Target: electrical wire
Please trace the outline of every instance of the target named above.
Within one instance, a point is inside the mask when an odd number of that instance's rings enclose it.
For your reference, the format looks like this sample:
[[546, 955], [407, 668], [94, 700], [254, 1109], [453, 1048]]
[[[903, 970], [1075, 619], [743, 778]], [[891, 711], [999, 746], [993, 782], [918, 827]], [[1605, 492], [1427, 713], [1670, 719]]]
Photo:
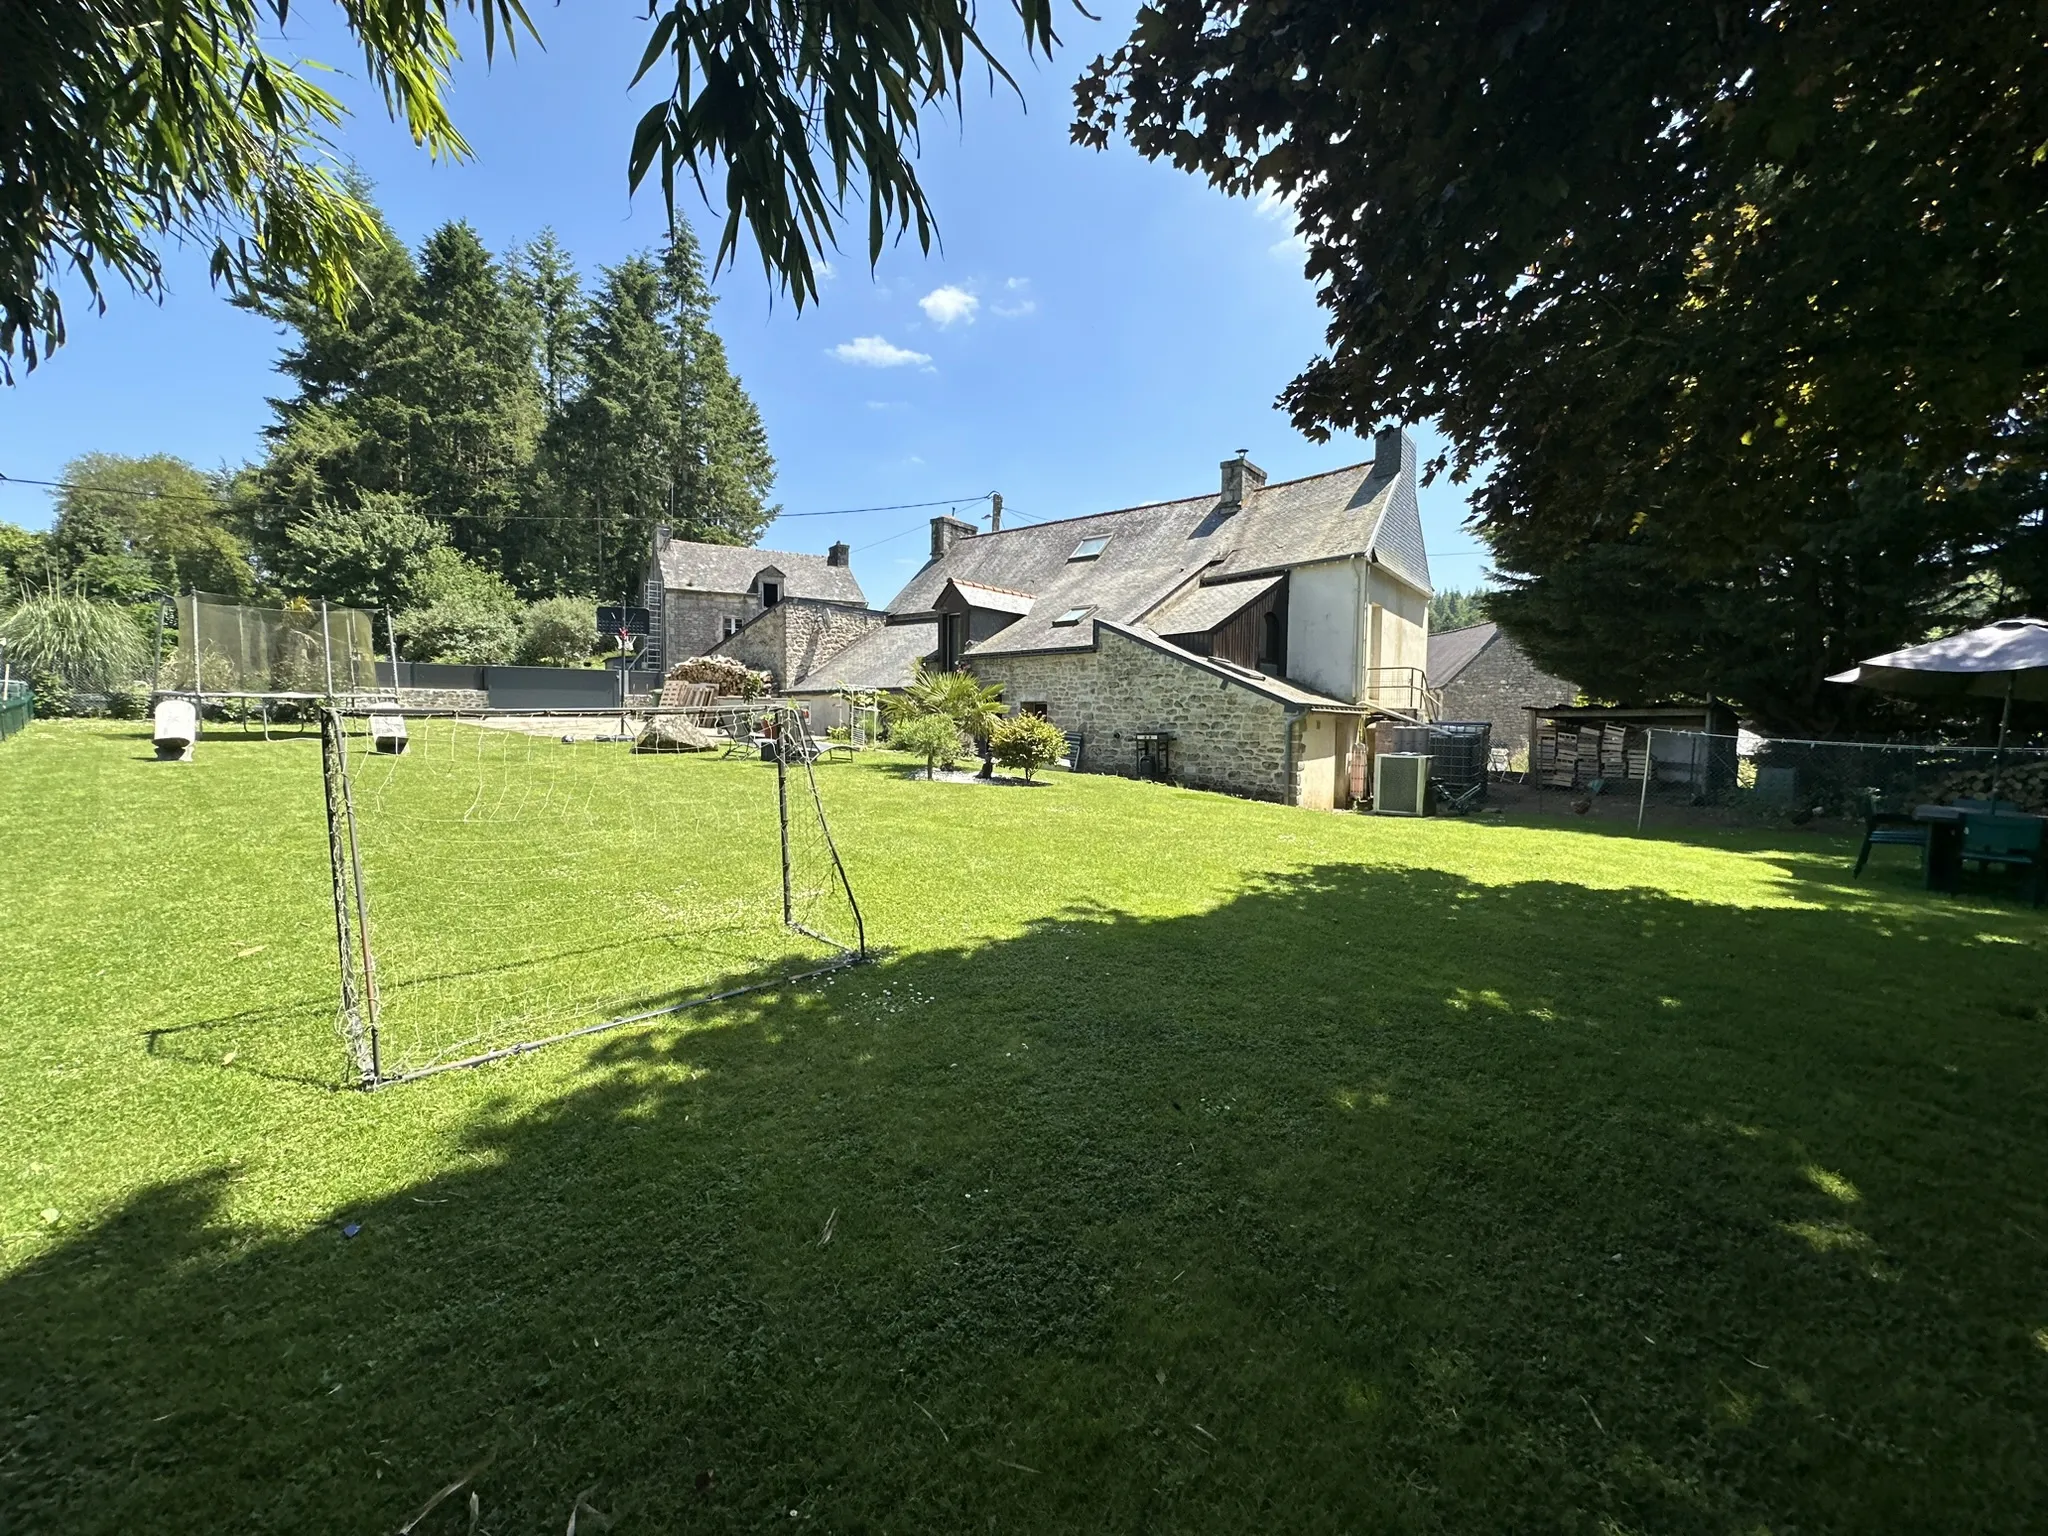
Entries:
[[[141, 490], [0, 474], [0, 486], [20, 486], [129, 497], [149, 501], [182, 501], [218, 506], [225, 505], [225, 498], [209, 495]], [[989, 500], [993, 493], [973, 495], [919, 502], [824, 510], [778, 513], [772, 521], [820, 517], [832, 517], [946, 506], [953, 507]], [[477, 520], [495, 523], [512, 522], [585, 522], [591, 519], [577, 514], [502, 514], [422, 511], [423, 517], [446, 520]]]

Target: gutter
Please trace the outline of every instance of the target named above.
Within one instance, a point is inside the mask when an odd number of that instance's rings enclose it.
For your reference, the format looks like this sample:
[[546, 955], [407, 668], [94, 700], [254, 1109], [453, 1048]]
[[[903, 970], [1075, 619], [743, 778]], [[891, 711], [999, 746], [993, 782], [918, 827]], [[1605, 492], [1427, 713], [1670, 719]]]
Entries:
[[1308, 706], [1290, 705], [1284, 705], [1283, 724], [1283, 765], [1282, 804], [1288, 806], [1297, 805], [1293, 778], [1294, 756], [1293, 730], [1296, 723], [1309, 712]]

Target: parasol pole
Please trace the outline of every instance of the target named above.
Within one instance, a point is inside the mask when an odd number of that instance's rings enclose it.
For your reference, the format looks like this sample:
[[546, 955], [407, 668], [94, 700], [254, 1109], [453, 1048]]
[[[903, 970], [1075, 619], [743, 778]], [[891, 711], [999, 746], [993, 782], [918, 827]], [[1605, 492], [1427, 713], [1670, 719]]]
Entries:
[[1997, 743], [1994, 753], [1992, 769], [1991, 799], [1993, 812], [1997, 810], [1999, 783], [2001, 774], [2003, 754], [2008, 736], [2017, 673], [2008, 672]]

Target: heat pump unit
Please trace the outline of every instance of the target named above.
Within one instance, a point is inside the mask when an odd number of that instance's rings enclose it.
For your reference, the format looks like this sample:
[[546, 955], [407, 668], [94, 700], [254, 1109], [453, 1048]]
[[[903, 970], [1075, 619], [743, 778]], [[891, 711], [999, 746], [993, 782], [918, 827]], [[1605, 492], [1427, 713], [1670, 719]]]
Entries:
[[1426, 754], [1395, 753], [1378, 755], [1375, 760], [1375, 785], [1374, 810], [1376, 814], [1419, 816], [1426, 815], [1431, 756]]

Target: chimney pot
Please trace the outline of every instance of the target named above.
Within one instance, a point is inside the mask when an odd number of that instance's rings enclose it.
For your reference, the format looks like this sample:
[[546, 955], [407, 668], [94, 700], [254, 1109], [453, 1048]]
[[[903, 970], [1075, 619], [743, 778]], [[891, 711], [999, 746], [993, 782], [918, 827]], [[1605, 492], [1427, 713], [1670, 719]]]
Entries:
[[827, 559], [828, 566], [843, 567], [850, 565], [850, 546], [841, 540], [832, 544], [828, 550]]
[[1241, 509], [1247, 497], [1264, 486], [1267, 479], [1266, 472], [1250, 462], [1241, 451], [1238, 456], [1221, 462], [1221, 509], [1228, 513], [1233, 513]]
[[974, 526], [950, 515], [942, 515], [930, 519], [931, 537], [931, 558], [935, 560], [943, 558], [951, 546], [960, 539], [976, 535]]

